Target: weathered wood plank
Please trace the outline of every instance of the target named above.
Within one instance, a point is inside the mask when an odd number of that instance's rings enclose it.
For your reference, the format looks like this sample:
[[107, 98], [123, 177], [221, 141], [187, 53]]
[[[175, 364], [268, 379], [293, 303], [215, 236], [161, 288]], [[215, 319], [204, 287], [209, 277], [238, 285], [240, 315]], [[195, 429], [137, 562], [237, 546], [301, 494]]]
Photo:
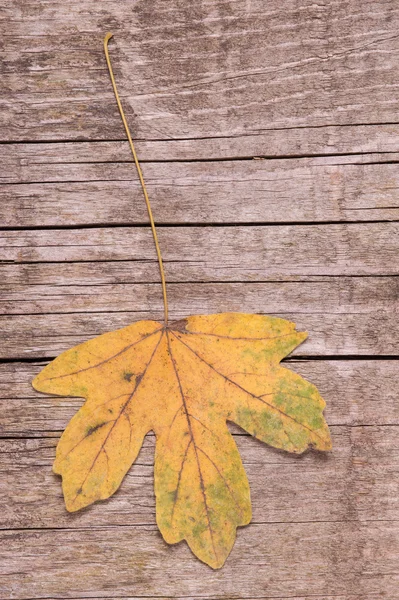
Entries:
[[[128, 142], [85, 142], [0, 144], [4, 161], [0, 180], [1, 184], [25, 184], [39, 182], [44, 183], [57, 182], [96, 181], [101, 177], [104, 182], [116, 179], [126, 180], [137, 179], [131, 175], [136, 173], [134, 162], [131, 155], [126, 155], [126, 146], [130, 153]], [[167, 181], [186, 178], [190, 179], [201, 176], [205, 183], [234, 177], [235, 169], [245, 177], [247, 169], [254, 169], [253, 175], [257, 169], [276, 174], [290, 172], [301, 174], [302, 170], [316, 171], [332, 167], [365, 166], [370, 167], [388, 164], [397, 164], [399, 160], [399, 151], [335, 154], [331, 153], [313, 156], [265, 156], [259, 155], [216, 159], [190, 160], [184, 157], [176, 161], [165, 152], [165, 158], [158, 160], [150, 159], [142, 161], [147, 180], [151, 182]], [[117, 147], [122, 151], [116, 156]], [[58, 156], [54, 156], [55, 151], [59, 152]], [[210, 178], [204, 178], [209, 172]], [[246, 178], [253, 181], [253, 176]]]
[[[229, 311], [257, 312], [281, 316], [297, 323], [297, 328], [309, 331], [309, 338], [292, 353], [305, 356], [314, 355], [380, 354], [385, 355], [398, 354], [398, 325], [395, 312], [398, 296], [398, 280], [394, 278], [347, 278], [329, 277], [324, 279], [290, 282], [203, 284], [174, 284], [168, 286], [172, 320], [195, 314]], [[53, 356], [84, 340], [141, 319], [162, 319], [163, 309], [160, 284], [97, 284], [93, 280], [90, 285], [34, 284], [4, 286], [1, 306], [3, 315], [0, 319], [3, 335], [0, 356], [6, 358]]]
[[[387, 154], [399, 152], [399, 124], [373, 124], [312, 127], [261, 130], [256, 133], [247, 132], [242, 135], [219, 137], [176, 139], [169, 138], [157, 140], [134, 139], [140, 162], [167, 161], [227, 160], [241, 158], [267, 157], [271, 158], [286, 157], [348, 155], [357, 154], [359, 159], [362, 155], [374, 154], [373, 160], [378, 160], [377, 152], [381, 161], [391, 159]], [[11, 176], [12, 170], [47, 164], [101, 162], [131, 162], [131, 152], [124, 135], [120, 141], [89, 141], [9, 143], [1, 147], [4, 175]]]
[[[248, 599], [241, 596], [235, 595], [233, 600], [376, 600], [377, 596], [375, 594], [367, 595], [344, 595], [346, 596], [339, 595], [329, 596], [331, 595], [316, 596], [312, 594], [312, 596], [291, 596], [283, 598], [274, 596], [272, 597], [263, 595], [262, 597]], [[116, 595], [111, 596], [107, 595], [106, 596], [96, 597], [90, 596], [90, 600], [140, 600], [144, 598], [147, 600], [170, 600], [170, 597], [167, 598], [158, 596], [154, 597], [149, 595], [138, 597]], [[174, 600], [198, 600], [198, 598], [191, 596], [174, 596]], [[88, 597], [73, 598], [69, 596], [67, 600], [86, 600]], [[57, 600], [65, 600], [67, 599], [57, 596]]]
[[27, 598], [93, 596], [109, 596], [110, 591], [117, 590], [118, 595], [153, 596], [183, 596], [192, 594], [194, 590], [196, 598], [235, 597], [238, 589], [245, 598], [266, 596], [282, 598], [301, 595], [380, 594], [382, 589], [388, 599], [397, 599], [397, 561], [399, 530], [397, 522], [365, 522], [288, 524], [255, 524], [239, 531], [237, 541], [230, 557], [221, 571], [213, 574], [208, 567], [194, 560], [187, 546], [182, 544], [172, 547], [165, 544], [156, 528], [151, 526], [115, 527], [75, 530], [58, 530], [10, 531], [1, 533], [1, 575], [0, 592], [3, 598]]
[[[177, 270], [184, 275], [183, 281], [255, 281], [295, 274], [300, 275], [392, 275], [398, 274], [397, 254], [399, 246], [399, 223], [359, 223], [355, 224], [285, 226], [223, 227], [158, 227], [158, 233], [166, 265], [167, 278], [173, 281], [180, 280], [173, 274]], [[68, 230], [2, 231], [0, 238], [0, 260], [13, 262], [40, 262], [136, 260], [154, 260], [156, 256], [150, 227], [129, 227], [105, 228]]]
[[[378, 278], [368, 277], [346, 278], [330, 277], [314, 281], [218, 284], [174, 284], [168, 286], [171, 318], [181, 318], [189, 315], [228, 311], [263, 313], [287, 316], [310, 333], [310, 338], [293, 352], [298, 355], [366, 354], [398, 354], [398, 326], [395, 314], [398, 298], [399, 279], [391, 277]], [[104, 327], [104, 332], [114, 325], [146, 318], [162, 319], [163, 307], [160, 284], [87, 284], [78, 285], [28, 284], [5, 288], [1, 295], [0, 305], [2, 315], [14, 315], [12, 319], [2, 316], [4, 340], [0, 354], [4, 359], [19, 351], [32, 356], [52, 356], [55, 349], [53, 343], [60, 344], [82, 342], [81, 336], [91, 337], [95, 326]], [[79, 323], [88, 327], [83, 332]], [[26, 329], [27, 318], [31, 325]], [[43, 354], [38, 353], [39, 344]]]
[[[399, 507], [399, 482], [397, 474], [399, 467], [399, 426], [361, 427], [331, 426], [333, 450], [329, 455], [310, 452], [299, 457], [275, 450], [246, 435], [234, 435], [250, 482], [254, 523], [291, 522], [396, 520]], [[2, 500], [0, 519], [0, 529], [27, 528], [73, 528], [119, 525], [140, 525], [155, 524], [155, 500], [153, 490], [153, 469], [154, 435], [148, 435], [139, 456], [126, 476], [118, 492], [109, 500], [73, 514], [67, 512], [62, 498], [61, 479], [51, 472], [57, 439], [51, 438], [15, 440], [0, 440], [0, 489]]]
[[[264, 596], [250, 599], [235, 595], [233, 600], [376, 600], [377, 596], [375, 594], [369, 595], [361, 595], [329, 596], [331, 595], [321, 597], [313, 595], [309, 596], [289, 596], [289, 598], [285, 597], [284, 598], [273, 596], [273, 597], [262, 595]], [[112, 598], [107, 595], [100, 598], [94, 598], [90, 595], [90, 600], [114, 600], [120, 598], [124, 600], [139, 600], [140, 597], [113, 596]], [[146, 598], [146, 600], [170, 600], [170, 597], [166, 598], [158, 596], [156, 597], [146, 596], [140, 598]], [[174, 599], [179, 600], [199, 600], [193, 596], [187, 596], [181, 597], [173, 596]], [[68, 596], [68, 600], [88, 600], [82, 598], [78, 599], [70, 598]]]
[[[399, 374], [398, 363], [392, 360], [300, 360], [291, 359], [285, 366], [297, 372], [317, 386], [327, 403], [325, 413], [329, 425], [399, 425], [399, 404], [397, 400], [399, 387]], [[30, 382], [46, 363], [15, 363], [0, 364], [0, 410], [1, 416], [0, 437], [39, 437], [45, 435], [56, 435], [63, 430], [68, 422], [82, 404], [82, 400], [78, 398], [53, 397], [36, 392]], [[235, 429], [235, 434], [241, 430]]]
[[[42, 285], [50, 286], [112, 285], [119, 284], [150, 283], [159, 284], [160, 279], [158, 262], [154, 259], [138, 260], [79, 262], [65, 262], [55, 261], [44, 262], [0, 263], [0, 277], [2, 282], [3, 298], [11, 287]], [[340, 285], [337, 281], [338, 275], [306, 275], [296, 272], [293, 267], [292, 273], [273, 273], [269, 275], [266, 271], [260, 274], [261, 279], [249, 278], [251, 272], [242, 278], [242, 283], [260, 283], [287, 282], [325, 284], [330, 278], [336, 282], [331, 285]], [[212, 277], [213, 273], [199, 281], [188, 278], [185, 270], [188, 262], [176, 263], [170, 262], [166, 265], [168, 286], [185, 284], [196, 285], [200, 283], [215, 283], [226, 285], [231, 282], [228, 278], [215, 281]], [[377, 277], [383, 289], [387, 278], [389, 288], [392, 280], [392, 275], [382, 275]], [[342, 285], [351, 286], [355, 277], [342, 275]], [[377, 278], [372, 275], [366, 275], [370, 280], [377, 283]], [[192, 261], [191, 275], [195, 274], [194, 267], [195, 263]], [[235, 284], [241, 281], [234, 280]]]
[[[156, 220], [161, 223], [297, 222], [398, 220], [399, 214], [398, 190], [399, 186], [398, 164], [399, 154], [388, 154], [316, 158], [202, 162], [148, 163], [143, 168]], [[92, 157], [86, 154], [87, 164], [74, 159], [70, 144], [64, 144], [68, 151], [63, 163], [60, 156], [57, 162], [34, 156], [35, 148], [30, 149], [32, 159], [19, 157], [6, 163], [0, 180], [5, 184], [0, 187], [0, 223], [5, 227], [58, 226], [73, 225], [147, 223], [148, 218], [135, 168], [130, 162], [92, 162]], [[393, 161], [388, 164], [378, 164], [384, 160]], [[24, 157], [27, 151], [23, 146]]]
[[[149, 308], [145, 311], [102, 313], [77, 313], [21, 315], [12, 315], [0, 317], [0, 326], [3, 338], [0, 347], [0, 358], [9, 359], [53, 357], [75, 345], [101, 334], [126, 326], [138, 320], [147, 319], [163, 320], [163, 311]], [[349, 356], [353, 355], [368, 356], [398, 356], [398, 319], [394, 312], [377, 311], [373, 313], [347, 314], [330, 314], [323, 311], [316, 314], [295, 312], [285, 313], [278, 312], [273, 315], [296, 322], [298, 330], [310, 332], [308, 339], [292, 352], [293, 356]], [[208, 298], [207, 303], [196, 314], [205, 314], [230, 310], [234, 308], [229, 298], [224, 298], [215, 307], [215, 311], [207, 310], [213, 300]], [[170, 313], [171, 320], [179, 320], [195, 312], [180, 306], [171, 308]], [[241, 303], [236, 310], [246, 309]], [[264, 306], [260, 313], [265, 314]]]
[[266, 9], [262, 0], [196, 4], [195, 10], [175, 0], [166, 7], [161, 0], [152, 3], [138, 2], [132, 7], [114, 2], [100, 3], [90, 0], [72, 0], [64, 5], [54, 0], [38, 3], [31, 0], [18, 0], [7, 10], [6, 57], [2, 78], [3, 95], [1, 138], [10, 140], [71, 139], [121, 139], [122, 131], [102, 53], [102, 41], [105, 31], [114, 29], [117, 36], [111, 47], [117, 78], [132, 127], [139, 137], [149, 138], [226, 136], [258, 132], [263, 129], [361, 123], [391, 123], [397, 121], [399, 97], [398, 35], [399, 15], [395, 1], [367, 0], [360, 5], [350, 0], [335, 0], [326, 4], [310, 2], [300, 6], [292, 0], [271, 3]]
[[[394, 311], [397, 306], [399, 297], [399, 281], [397, 277], [325, 277], [296, 282], [238, 283], [198, 284], [169, 284], [169, 301], [173, 307], [196, 314], [198, 312], [222, 312], [230, 307], [230, 311], [255, 312], [266, 310], [271, 313], [286, 312], [299, 313], [358, 314]], [[2, 315], [23, 314], [106, 312], [162, 311], [163, 304], [159, 283], [144, 284], [130, 283], [99, 284], [84, 280], [78, 285], [38, 283], [25, 283], [9, 286], [4, 285], [0, 298], [0, 311]]]
[[[289, 600], [376, 600], [376, 594], [359, 596], [358, 594], [354, 595], [339, 596], [327, 596], [323, 595], [323, 597], [319, 596], [290, 596]], [[125, 596], [117, 596], [115, 595], [111, 597], [107, 595], [107, 596], [96, 597], [90, 596], [90, 600], [115, 600], [119, 599], [128, 600], [139, 600], [139, 597]], [[235, 595], [233, 600], [276, 600], [276, 596], [272, 597], [263, 595], [260, 599], [260, 597], [250, 599]], [[192, 596], [174, 596], [174, 600], [199, 600]], [[170, 597], [168, 598], [158, 596], [156, 597], [145, 595], [146, 600], [170, 600]], [[87, 598], [72, 598], [68, 596], [68, 600], [87, 600]], [[283, 600], [280, 596], [277, 600]]]
[[[55, 141], [1, 146], [4, 185], [0, 190], [0, 223], [4, 228], [143, 224], [147, 218], [126, 142], [88, 143], [80, 140], [120, 140], [124, 138], [102, 53], [102, 37], [107, 28], [117, 33], [111, 49], [120, 91], [144, 166], [157, 222], [168, 224], [279, 223], [397, 220], [398, 103], [399, 97], [399, 11], [394, 0], [374, 1], [333, 0], [327, 4], [286, 0], [266, 6], [262, 0], [187, 4], [176, 1], [134, 4], [18, 0], [4, 7], [7, 24], [2, 80], [0, 140]], [[31, 377], [40, 364], [6, 363], [0, 368], [0, 412], [2, 420], [0, 465], [1, 525], [15, 529], [0, 535], [0, 598], [37, 598], [228, 598], [298, 600], [394, 600], [398, 597], [398, 371], [395, 361], [291, 361], [289, 366], [317, 384], [328, 402], [327, 415], [334, 438], [334, 452], [327, 457], [311, 452], [299, 459], [267, 448], [232, 428], [251, 481], [255, 523], [239, 532], [237, 544], [223, 571], [214, 573], [193, 559], [185, 544], [167, 548], [155, 526], [152, 469], [153, 436], [147, 438], [139, 459], [115, 497], [75, 515], [65, 513], [59, 480], [50, 472], [57, 437], [82, 400], [41, 396], [30, 388]], [[298, 355], [398, 354], [398, 326], [396, 322], [398, 227], [394, 222], [325, 226], [158, 228], [167, 269], [172, 319], [196, 312], [231, 310], [268, 312], [292, 319], [310, 332], [310, 340], [299, 348]], [[158, 269], [149, 228], [103, 228], [5, 233], [0, 274], [2, 285], [1, 325], [3, 358], [51, 356], [87, 338], [141, 318], [162, 317]], [[274, 160], [236, 160], [261, 156]]]

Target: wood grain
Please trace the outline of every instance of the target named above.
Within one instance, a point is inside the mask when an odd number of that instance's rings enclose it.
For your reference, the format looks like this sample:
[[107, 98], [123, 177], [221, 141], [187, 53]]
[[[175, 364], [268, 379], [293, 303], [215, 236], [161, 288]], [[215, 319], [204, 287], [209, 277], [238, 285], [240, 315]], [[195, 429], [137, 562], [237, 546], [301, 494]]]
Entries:
[[106, 31], [111, 30], [116, 34], [111, 49], [117, 79], [132, 128], [138, 138], [153, 139], [217, 137], [257, 133], [269, 129], [397, 122], [399, 94], [398, 37], [399, 13], [394, 0], [366, 0], [360, 4], [350, 0], [333, 0], [328, 3], [305, 2], [299, 6], [294, 0], [285, 0], [265, 6], [262, 0], [242, 1], [198, 2], [195, 8], [176, 0], [166, 6], [161, 0], [149, 4], [143, 0], [134, 4], [72, 0], [64, 4], [54, 0], [38, 3], [33, 0], [18, 0], [4, 9], [7, 25], [4, 37], [7, 60], [2, 77], [3, 97], [1, 140], [122, 139], [122, 128], [110, 87], [102, 50], [102, 41]]
[[[398, 152], [299, 159], [235, 160], [192, 162], [149, 162], [144, 165], [143, 170], [157, 223], [201, 223], [268, 222], [272, 223], [293, 222], [368, 221], [399, 219], [398, 187]], [[149, 222], [135, 168], [127, 158], [125, 147], [118, 157], [114, 145], [96, 144], [84, 144], [87, 162], [83, 162], [81, 144], [47, 145], [35, 145], [31, 148], [21, 144], [6, 146], [5, 161], [0, 179], [4, 184], [0, 190], [0, 219], [6, 227], [25, 227], [106, 224], [141, 224]]]
[[[80, 313], [6, 316], [0, 318], [0, 325], [3, 335], [0, 351], [0, 358], [11, 360], [39, 358], [52, 358], [71, 347], [103, 333], [127, 326], [137, 320], [146, 319], [162, 321], [163, 311], [153, 311], [147, 311], [103, 313]], [[398, 328], [397, 317], [393, 314], [380, 313], [336, 315], [322, 312], [318, 314], [278, 313], [274, 315], [295, 322], [298, 330], [311, 332], [311, 336], [291, 354], [295, 356], [341, 357], [354, 356], [370, 357], [377, 355], [398, 358]], [[193, 311], [174, 310], [170, 314], [172, 319], [178, 320], [185, 317]], [[201, 313], [208, 313], [204, 306]]]
[[[314, 360], [293, 358], [284, 363], [285, 367], [294, 370], [317, 386], [327, 403], [325, 414], [329, 424], [343, 426], [399, 425], [399, 404], [397, 400], [397, 390], [399, 383], [399, 372], [397, 361], [376, 359], [348, 360]], [[31, 385], [32, 378], [48, 363], [44, 362], [11, 362], [0, 364], [0, 408], [2, 417], [0, 433], [0, 437], [4, 438], [58, 436], [81, 405], [83, 400], [76, 398], [51, 397], [35, 391]], [[236, 428], [234, 433], [243, 432]]]
[[[228, 296], [231, 311], [239, 311], [239, 307], [250, 313], [263, 310], [271, 314], [282, 313], [346, 315], [374, 314], [394, 314], [399, 294], [399, 282], [397, 277], [339, 277], [313, 278], [309, 277], [303, 281], [252, 283], [193, 283], [169, 284], [169, 300], [174, 309], [188, 314], [199, 312], [222, 312], [228, 308], [224, 303]], [[159, 283], [122, 283], [104, 284], [82, 280], [79, 284], [64, 285], [37, 283], [14, 285], [9, 289], [5, 286], [0, 302], [2, 315], [16, 315], [105, 312], [161, 312], [163, 306]]]
[[[399, 246], [399, 224], [395, 223], [369, 223], [293, 226], [172, 227], [158, 227], [158, 234], [166, 265], [167, 278], [173, 281], [179, 280], [174, 274], [177, 270], [184, 275], [183, 281], [245, 281], [264, 280], [264, 276], [273, 278], [292, 274], [303, 275], [398, 275], [397, 253]], [[0, 231], [0, 260], [19, 262], [57, 262], [135, 260], [147, 261], [156, 259], [150, 227], [124, 227], [110, 228], [104, 227], [95, 229], [19, 231]]]
[[[337, 596], [323, 595], [323, 597], [317, 596], [300, 596], [302, 597], [294, 596], [289, 596], [290, 600], [359, 600], [375, 600], [375, 595], [374, 594], [370, 595], [363, 595]], [[134, 597], [130, 596], [113, 596], [112, 598], [109, 596], [101, 596], [101, 598], [97, 597], [90, 596], [90, 600], [115, 600], [115, 598], [124, 598], [124, 600], [138, 600], [138, 596]], [[151, 596], [144, 596], [149, 600], [169, 600], [170, 596], [167, 598], [159, 596], [155, 597]], [[191, 596], [187, 596], [181, 597], [173, 596], [178, 600], [196, 600]], [[82, 598], [73, 598], [69, 597], [68, 600], [86, 600]], [[259, 596], [255, 599], [244, 599], [247, 600], [259, 600]], [[266, 598], [265, 596], [262, 598]]]
[[[394, 521], [399, 507], [398, 488], [389, 480], [399, 467], [398, 426], [332, 426], [331, 430], [334, 452], [327, 456], [313, 452], [297, 457], [269, 448], [246, 435], [234, 435], [250, 483], [253, 512], [252, 523], [285, 523], [352, 521]], [[153, 470], [154, 436], [148, 435], [139, 456], [116, 494], [108, 500], [73, 514], [67, 512], [64, 505], [59, 477], [53, 474], [51, 469], [55, 454], [56, 438], [0, 440], [2, 454], [0, 491], [3, 501], [3, 509], [0, 516], [0, 529], [40, 528], [69, 529], [133, 525], [155, 525], [155, 500], [153, 490]], [[30, 500], [26, 506], [27, 496]]]
[[289, 523], [255, 524], [239, 531], [238, 538], [229, 561], [222, 571], [210, 575], [208, 567], [194, 560], [187, 546], [182, 544], [170, 548], [165, 544], [155, 526], [131, 526], [52, 530], [6, 531], [0, 534], [2, 553], [0, 593], [7, 598], [43, 597], [43, 588], [50, 597], [64, 596], [71, 597], [96, 595], [105, 596], [116, 589], [119, 596], [179, 596], [189, 596], [195, 590], [196, 597], [214, 598], [218, 595], [237, 598], [237, 587], [242, 598], [265, 597], [265, 588], [269, 598], [288, 598], [305, 592], [311, 596], [318, 594], [342, 595], [349, 589], [362, 593], [379, 595], [382, 585], [388, 598], [397, 598], [397, 578], [398, 522], [353, 522], [341, 523]]
[[[317, 596], [289, 596], [289, 600], [360, 600], [375, 600], [375, 594], [369, 595], [352, 595], [338, 596], [323, 595], [323, 597]], [[131, 595], [127, 596], [113, 596], [105, 595], [107, 596], [96, 597], [90, 596], [90, 600], [114, 600], [117, 598], [124, 598], [124, 600], [138, 600], [138, 596], [132, 597]], [[170, 596], [167, 598], [163, 596], [145, 596], [146, 599], [153, 600], [169, 600]], [[192, 596], [186, 596], [182, 597], [172, 596], [178, 600], [197, 600]], [[69, 596], [67, 600], [86, 600], [82, 598], [73, 598]], [[259, 600], [260, 597], [249, 599], [245, 598], [245, 600]], [[264, 595], [262, 599], [266, 598]]]
[[[250, 159], [256, 157], [272, 158], [287, 157], [291, 158], [328, 156], [338, 161], [338, 154], [343, 162], [353, 155], [353, 161], [365, 160], [364, 156], [372, 154], [375, 162], [378, 153], [380, 161], [388, 161], [392, 154], [399, 153], [399, 124], [394, 122], [389, 124], [349, 124], [337, 126], [329, 125], [318, 127], [296, 127], [285, 129], [265, 129], [255, 133], [247, 132], [240, 135], [226, 135], [225, 137], [145, 139], [134, 136], [134, 142], [141, 162], [208, 161], [242, 159]], [[131, 154], [125, 135], [120, 140], [104, 141], [78, 141], [10, 143], [2, 147], [4, 172], [0, 177], [12, 177], [12, 171], [27, 167], [60, 163], [115, 162], [132, 162]]]
[[[16, 0], [2, 5], [3, 46], [0, 139], [0, 600], [164, 599], [197, 600], [398, 600], [399, 430], [398, 308], [399, 10], [395, 0], [269, 1], [247, 0], [100, 2], [92, 0]], [[239, 530], [237, 543], [223, 570], [214, 572], [194, 559], [185, 544], [166, 546], [156, 528], [152, 476], [154, 437], [148, 434], [138, 460], [113, 498], [72, 515], [65, 511], [60, 481], [51, 470], [58, 437], [83, 400], [42, 395], [33, 390], [30, 380], [51, 357], [82, 341], [140, 319], [163, 317], [159, 272], [146, 212], [105, 67], [101, 40], [108, 29], [116, 34], [109, 47], [120, 92], [148, 185], [165, 262], [172, 320], [191, 314], [232, 310], [272, 314], [293, 320], [310, 336], [284, 364], [317, 385], [327, 402], [326, 414], [335, 445], [328, 457], [314, 452], [297, 457], [272, 450], [230, 425], [251, 482], [254, 523]]]
[[[344, 278], [334, 277], [312, 281], [219, 284], [174, 284], [169, 286], [170, 317], [176, 320], [194, 314], [233, 311], [264, 313], [283, 317], [295, 322], [298, 328], [311, 332], [309, 338], [294, 351], [293, 355], [370, 355], [377, 354], [398, 355], [398, 325], [395, 313], [398, 296], [398, 278]], [[11, 290], [3, 290], [1, 306], [3, 315], [0, 319], [4, 336], [0, 357], [51, 357], [88, 338], [124, 326], [141, 319], [162, 320], [163, 308], [159, 284], [87, 284], [83, 282], [79, 285], [14, 285]]]

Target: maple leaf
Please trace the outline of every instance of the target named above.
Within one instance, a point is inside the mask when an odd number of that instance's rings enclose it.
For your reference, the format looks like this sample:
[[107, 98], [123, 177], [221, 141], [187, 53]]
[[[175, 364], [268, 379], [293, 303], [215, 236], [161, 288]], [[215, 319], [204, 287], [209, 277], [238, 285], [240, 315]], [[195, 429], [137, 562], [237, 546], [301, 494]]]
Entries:
[[115, 492], [138, 454], [145, 435], [151, 430], [157, 435], [154, 473], [157, 523], [165, 541], [172, 544], [185, 539], [196, 556], [215, 569], [222, 566], [234, 543], [237, 526], [249, 524], [251, 517], [249, 484], [236, 446], [225, 421], [232, 421], [255, 437], [270, 445], [290, 452], [301, 453], [310, 446], [320, 450], [329, 450], [331, 446], [328, 428], [322, 414], [325, 403], [314, 386], [295, 373], [279, 365], [280, 360], [305, 339], [307, 334], [296, 332], [294, 324], [280, 318], [240, 313], [191, 316], [168, 327], [154, 321], [140, 321], [120, 330], [102, 335], [65, 352], [43, 369], [33, 382], [35, 389], [48, 393], [86, 398], [86, 402], [69, 423], [58, 443], [54, 471], [63, 476], [63, 489], [67, 510], [76, 511], [98, 500], [104, 500]]
[[251, 511], [249, 484], [236, 446], [225, 422], [232, 421], [254, 436], [273, 447], [300, 454], [310, 446], [320, 450], [329, 450], [331, 446], [329, 431], [322, 414], [325, 404], [315, 387], [296, 374], [280, 366], [280, 360], [305, 339], [307, 334], [297, 332], [293, 323], [278, 318], [240, 313], [193, 316], [168, 325], [168, 304], [162, 259], [145, 183], [116, 87], [107, 46], [113, 34], [106, 34], [104, 41], [104, 50], [115, 95], [144, 194], [160, 269], [165, 315], [164, 325], [154, 321], [141, 321], [120, 330], [102, 335], [63, 353], [46, 367], [32, 382], [35, 389], [47, 393], [87, 398], [86, 402], [71, 420], [58, 443], [53, 471], [62, 476], [64, 497], [68, 511], [76, 511], [96, 501], [108, 498], [116, 491], [139, 452], [145, 435], [150, 431], [155, 431], [156, 445], [154, 475], [157, 523], [165, 541], [172, 544], [185, 539], [196, 556], [214, 568], [222, 567], [234, 543], [237, 527], [250, 523]]

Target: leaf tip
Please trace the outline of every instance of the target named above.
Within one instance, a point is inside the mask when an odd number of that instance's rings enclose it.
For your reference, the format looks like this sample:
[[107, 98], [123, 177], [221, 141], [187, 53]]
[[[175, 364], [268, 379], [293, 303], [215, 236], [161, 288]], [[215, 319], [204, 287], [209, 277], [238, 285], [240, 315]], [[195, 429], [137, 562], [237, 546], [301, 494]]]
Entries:
[[37, 391], [41, 391], [40, 386], [40, 374], [41, 376], [40, 372], [39, 374], [35, 376], [31, 383], [33, 388]]
[[325, 426], [324, 430], [320, 433], [316, 444], [313, 443], [312, 445], [315, 450], [324, 452], [328, 452], [332, 450], [332, 442], [330, 432], [328, 427], [326, 423]]
[[328, 452], [332, 451], [333, 447], [331, 437], [328, 431], [328, 434], [324, 444], [323, 451]]
[[34, 378], [31, 383], [33, 388], [37, 391], [45, 393], [50, 393], [49, 386], [48, 373], [47, 368], [48, 370], [49, 365], [48, 365], [42, 369]]
[[307, 339], [309, 334], [307, 331], [296, 331], [297, 334], [300, 339], [299, 343], [301, 343]]
[[57, 459], [56, 459], [53, 464], [52, 469], [54, 474], [62, 476], [61, 475], [61, 471], [59, 467]]
[[218, 570], [222, 568], [224, 565], [227, 557], [221, 560], [217, 561], [214, 562], [216, 563], [205, 563], [211, 568], [214, 570]]

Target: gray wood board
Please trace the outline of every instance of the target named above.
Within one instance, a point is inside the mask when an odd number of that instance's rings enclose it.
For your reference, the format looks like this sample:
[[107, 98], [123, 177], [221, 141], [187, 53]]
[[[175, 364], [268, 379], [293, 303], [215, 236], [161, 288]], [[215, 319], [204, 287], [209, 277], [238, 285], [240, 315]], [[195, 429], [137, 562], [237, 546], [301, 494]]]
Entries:
[[[162, 322], [164, 311], [146, 311], [102, 313], [79, 313], [32, 315], [13, 315], [1, 317], [0, 324], [3, 334], [3, 339], [0, 348], [0, 356], [4, 359], [13, 359], [52, 358], [71, 347], [103, 333], [127, 326], [136, 320], [155, 319]], [[322, 311], [318, 314], [277, 313], [276, 316], [296, 322], [298, 330], [311, 332], [309, 338], [293, 352], [293, 356], [338, 356], [343, 358], [357, 356], [367, 357], [376, 356], [398, 356], [398, 324], [396, 315], [378, 312], [366, 314], [329, 314]], [[171, 312], [171, 317], [178, 320], [187, 316], [190, 312], [176, 309]], [[202, 306], [202, 312], [207, 313], [206, 307]]]
[[[293, 358], [283, 364], [298, 373], [317, 386], [327, 403], [325, 413], [329, 424], [336, 426], [368, 426], [399, 425], [399, 404], [397, 400], [397, 390], [399, 383], [399, 371], [397, 361], [376, 359], [348, 360], [314, 360]], [[23, 437], [58, 436], [73, 415], [82, 403], [82, 399], [45, 395], [34, 390], [31, 384], [33, 378], [48, 361], [40, 362], [12, 362], [0, 364], [0, 404], [2, 416], [0, 437]], [[235, 429], [235, 434], [243, 431]]]
[[[321, 2], [223, 0], [207, 2], [124, 2], [15, 0], [2, 6], [4, 16], [0, 135], [0, 498], [0, 600], [166, 599], [325, 600], [399, 600], [398, 492], [399, 430], [398, 308], [399, 10], [394, 0], [336, 0]], [[31, 386], [31, 379], [50, 358], [85, 340], [140, 319], [162, 319], [163, 310], [158, 266], [141, 192], [111, 89], [102, 49], [103, 36], [110, 29], [116, 36], [109, 45], [118, 84], [148, 185], [165, 262], [172, 320], [198, 313], [229, 311], [259, 312], [291, 319], [310, 336], [283, 364], [317, 385], [327, 402], [326, 414], [335, 446], [327, 456], [313, 451], [297, 457], [266, 447], [229, 423], [250, 479], [254, 517], [249, 527], [239, 529], [237, 543], [222, 570], [214, 572], [196, 560], [184, 543], [167, 547], [156, 528], [152, 472], [154, 436], [149, 434], [138, 459], [114, 497], [72, 515], [64, 509], [60, 479], [51, 472], [58, 437], [83, 400], [39, 394]]]
[[[397, 191], [399, 187], [398, 165], [399, 153], [369, 154], [326, 157], [255, 160], [233, 160], [189, 162], [149, 162], [142, 166], [157, 223], [186, 223], [293, 222], [368, 221], [399, 219], [399, 204]], [[134, 164], [114, 155], [114, 145], [96, 144], [75, 143], [61, 145], [17, 145], [5, 146], [0, 193], [0, 219], [4, 227], [25, 227], [106, 224], [137, 224], [149, 222]], [[86, 162], [79, 158], [81, 145], [85, 146]], [[125, 147], [120, 154], [125, 157]]]
[[262, 0], [246, 0], [197, 3], [195, 7], [175, 1], [167, 6], [163, 1], [127, 3], [69, 0], [66, 4], [56, 1], [17, 0], [3, 8], [7, 24], [4, 34], [6, 61], [2, 75], [3, 113], [0, 138], [8, 140], [121, 139], [123, 130], [115, 104], [102, 50], [103, 35], [110, 30], [116, 35], [111, 47], [116, 77], [131, 126], [137, 137], [152, 139], [217, 137], [257, 133], [269, 129], [398, 122], [399, 84], [399, 12], [395, 1], [367, 0], [359, 4], [351, 0], [333, 0], [327, 3], [306, 2], [299, 4], [293, 0], [283, 0], [265, 5]]
[[[172, 162], [230, 160], [235, 159], [247, 159], [259, 157], [276, 158], [287, 157], [291, 158], [306, 157], [334, 156], [337, 163], [352, 160], [358, 162], [365, 161], [367, 155], [372, 155], [375, 162], [379, 153], [379, 161], [390, 160], [390, 154], [399, 153], [399, 123], [392, 123], [386, 124], [357, 124], [295, 127], [283, 129], [265, 129], [255, 133], [245, 132], [241, 134], [222, 137], [188, 138], [145, 139], [134, 136], [135, 145], [141, 162]], [[4, 171], [0, 176], [12, 178], [12, 169], [27, 168], [59, 163], [116, 162], [131, 162], [132, 158], [127, 140], [123, 134], [121, 140], [101, 141], [58, 141], [37, 142], [33, 141], [14, 143], [10, 142], [2, 148]]]
[[[399, 246], [399, 223], [389, 223], [321, 224], [311, 225], [204, 227], [158, 227], [158, 234], [166, 265], [166, 276], [173, 281], [247, 281], [262, 280], [266, 277], [278, 278], [285, 275], [398, 275], [397, 255]], [[156, 256], [150, 227], [106, 227], [69, 230], [0, 231], [0, 261], [13, 262], [58, 262], [130, 260], [141, 261], [155, 260]]]
[[[332, 426], [331, 431], [334, 451], [329, 455], [309, 452], [299, 457], [275, 450], [246, 435], [233, 434], [251, 485], [251, 499], [253, 511], [252, 523], [274, 523], [376, 521], [395, 520], [399, 506], [398, 488], [391, 479], [399, 467], [398, 425], [368, 426]], [[153, 525], [155, 521], [155, 501], [153, 489], [153, 470], [154, 436], [148, 434], [138, 458], [114, 496], [87, 509], [73, 514], [67, 512], [62, 498], [61, 481], [51, 470], [57, 438], [45, 437], [36, 439], [0, 440], [2, 456], [0, 465], [2, 506], [0, 518], [0, 529], [40, 528], [67, 529], [132, 525]], [[25, 498], [30, 498], [28, 507]]]
[[248, 598], [287, 598], [305, 594], [313, 595], [374, 594], [377, 598], [382, 588], [387, 598], [396, 600], [398, 583], [397, 568], [399, 529], [397, 521], [347, 522], [329, 522], [256, 524], [240, 529], [230, 559], [222, 570], [211, 574], [207, 566], [194, 559], [186, 544], [167, 546], [154, 525], [48, 530], [44, 529], [23, 531], [8, 530], [0, 533], [1, 546], [0, 591], [4, 598], [43, 598], [43, 592], [47, 597], [108, 596], [165, 596], [193, 595], [197, 598], [233, 597]]

